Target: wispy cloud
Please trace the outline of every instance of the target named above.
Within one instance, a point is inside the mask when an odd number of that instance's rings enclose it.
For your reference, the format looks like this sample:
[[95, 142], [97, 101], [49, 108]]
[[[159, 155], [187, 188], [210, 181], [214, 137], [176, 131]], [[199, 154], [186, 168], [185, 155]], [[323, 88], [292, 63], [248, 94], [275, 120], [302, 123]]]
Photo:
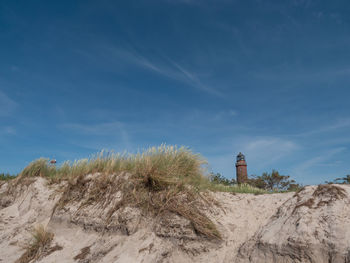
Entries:
[[334, 161], [333, 160], [330, 164], [329, 160], [330, 160], [335, 156], [340, 153], [344, 152], [347, 148], [345, 147], [340, 147], [329, 150], [321, 155], [314, 156], [301, 163], [294, 168], [293, 173], [297, 176], [305, 175], [309, 171], [319, 166], [323, 166], [326, 164], [330, 165], [334, 165]]
[[249, 158], [254, 164], [257, 168], [261, 168], [269, 166], [284, 158], [285, 158], [293, 153], [299, 148], [298, 144], [290, 140], [287, 140], [275, 137], [266, 137], [262, 138], [253, 138], [249, 140], [246, 140], [240, 148]]
[[8, 97], [5, 93], [0, 90], [0, 117], [3, 116], [8, 116], [13, 113], [13, 112], [16, 108], [18, 105], [17, 103]]
[[155, 58], [150, 59], [140, 54], [135, 50], [130, 49], [128, 50], [118, 47], [113, 47], [106, 44], [103, 49], [108, 53], [113, 55], [115, 59], [119, 62], [128, 63], [145, 69], [156, 73], [164, 77], [172, 79], [176, 81], [181, 82], [191, 87], [203, 92], [220, 97], [224, 97], [224, 94], [217, 89], [204, 84], [200, 79], [197, 74], [193, 72], [173, 60], [168, 58], [163, 58], [162, 56], [158, 56], [154, 55]]
[[336, 130], [340, 130], [345, 128], [349, 128], [350, 126], [350, 118], [341, 118], [343, 119], [339, 119], [336, 121], [327, 125], [321, 126], [315, 129], [314, 129], [298, 134], [294, 135], [297, 137], [306, 137], [324, 133], [332, 132]]
[[276, 137], [240, 137], [235, 139], [231, 143], [226, 140], [223, 144], [216, 146], [220, 148], [220, 151], [214, 153], [212, 149], [208, 150], [208, 160], [214, 172], [219, 172], [228, 177], [235, 176], [235, 169], [234, 167], [235, 157], [238, 152], [243, 152], [246, 156], [249, 168], [249, 174], [260, 173], [276, 168], [280, 161], [283, 161], [291, 156], [293, 156], [300, 147], [298, 144], [292, 141]]
[[14, 127], [10, 126], [4, 126], [6, 127], [2, 127], [0, 131], [0, 135], [15, 135], [16, 133], [16, 129]]
[[[92, 136], [94, 145], [98, 144], [98, 137], [118, 138], [121, 143], [122, 143], [124, 147], [129, 148], [131, 147], [130, 137], [124, 124], [121, 122], [114, 121], [116, 122], [101, 123], [97, 124], [89, 124], [71, 123], [61, 124], [59, 127], [62, 129], [79, 134], [87, 136]], [[88, 148], [101, 148], [99, 147], [91, 147], [91, 143], [86, 144], [86, 141], [82, 144], [89, 145]]]
[[223, 97], [223, 94], [217, 90], [203, 84], [197, 76], [184, 68], [184, 67], [179, 65], [179, 64], [172, 61], [172, 65], [179, 70], [178, 71], [183, 75], [185, 82], [186, 82], [191, 86], [195, 88], [206, 92], [217, 96], [219, 97]]

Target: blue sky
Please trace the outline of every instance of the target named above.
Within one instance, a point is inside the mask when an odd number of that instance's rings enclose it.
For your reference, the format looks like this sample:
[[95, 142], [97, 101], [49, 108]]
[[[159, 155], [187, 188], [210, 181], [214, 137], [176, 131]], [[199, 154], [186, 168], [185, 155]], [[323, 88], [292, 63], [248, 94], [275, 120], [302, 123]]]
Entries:
[[87, 157], [100, 150], [131, 151], [163, 143], [187, 146], [207, 159], [212, 170], [230, 178], [234, 176], [234, 157], [240, 150], [246, 155], [249, 174], [258, 174], [276, 169], [304, 184], [320, 183], [350, 173], [349, 161], [350, 131], [350, 1], [320, 1], [302, 0], [280, 1], [257, 0], [233, 1], [224, 0], [206, 1], [193, 0], [95, 1], [4, 1], [0, 5], [0, 172], [17, 173], [31, 161], [39, 157], [56, 158], [59, 162]]

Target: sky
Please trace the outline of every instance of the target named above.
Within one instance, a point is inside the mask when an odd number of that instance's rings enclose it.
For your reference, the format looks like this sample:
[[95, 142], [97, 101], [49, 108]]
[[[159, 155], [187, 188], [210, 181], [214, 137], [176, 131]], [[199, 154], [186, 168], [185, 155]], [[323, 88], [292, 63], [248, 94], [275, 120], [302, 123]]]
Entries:
[[133, 152], [162, 144], [185, 146], [207, 159], [209, 170], [229, 178], [235, 178], [235, 157], [240, 152], [245, 153], [249, 175], [260, 175], [275, 169], [303, 184], [316, 184], [350, 174], [350, 144], [350, 2], [346, 0], [332, 1], [294, 0], [286, 1], [274, 0], [147, 0], [117, 1], [108, 0], [88, 1], [0, 0], [0, 172], [18, 173], [33, 160], [42, 157], [57, 159], [58, 163], [88, 157], [103, 149], [119, 152], [128, 151]]

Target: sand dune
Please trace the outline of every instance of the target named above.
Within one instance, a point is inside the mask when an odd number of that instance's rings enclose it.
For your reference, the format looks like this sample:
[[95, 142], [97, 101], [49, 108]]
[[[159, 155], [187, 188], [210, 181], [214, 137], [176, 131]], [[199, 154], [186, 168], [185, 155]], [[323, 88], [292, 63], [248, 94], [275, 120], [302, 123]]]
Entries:
[[262, 195], [219, 193], [207, 193], [206, 198], [213, 201], [209, 204], [202, 203], [201, 210], [214, 222], [222, 236], [221, 240], [208, 238], [196, 232], [190, 221], [178, 215], [168, 212], [161, 217], [145, 215], [139, 208], [126, 206], [113, 210], [113, 214], [107, 215], [108, 211], [117, 204], [121, 197], [118, 190], [108, 202], [89, 202], [83, 198], [61, 206], [57, 205], [63, 194], [64, 183], [50, 185], [44, 178], [34, 178], [31, 182], [23, 183], [10, 187], [8, 183], [3, 184], [0, 189], [0, 262], [15, 262], [26, 252], [25, 248], [32, 238], [31, 232], [35, 226], [41, 225], [54, 235], [49, 247], [44, 247], [39, 257], [32, 262], [151, 262], [305, 262], [350, 262], [350, 207], [349, 203], [350, 187], [342, 185], [335, 185], [323, 187], [310, 186], [297, 193], [269, 194]]

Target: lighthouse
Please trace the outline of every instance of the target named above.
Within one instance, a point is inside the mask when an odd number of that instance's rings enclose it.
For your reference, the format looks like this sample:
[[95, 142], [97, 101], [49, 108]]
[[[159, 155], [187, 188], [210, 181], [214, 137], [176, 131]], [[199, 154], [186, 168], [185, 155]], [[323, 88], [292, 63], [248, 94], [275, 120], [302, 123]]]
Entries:
[[245, 183], [248, 181], [247, 166], [247, 164], [245, 160], [245, 157], [241, 152], [237, 155], [236, 160], [236, 165], [235, 163], [236, 169], [236, 176], [237, 182], [238, 184]]

